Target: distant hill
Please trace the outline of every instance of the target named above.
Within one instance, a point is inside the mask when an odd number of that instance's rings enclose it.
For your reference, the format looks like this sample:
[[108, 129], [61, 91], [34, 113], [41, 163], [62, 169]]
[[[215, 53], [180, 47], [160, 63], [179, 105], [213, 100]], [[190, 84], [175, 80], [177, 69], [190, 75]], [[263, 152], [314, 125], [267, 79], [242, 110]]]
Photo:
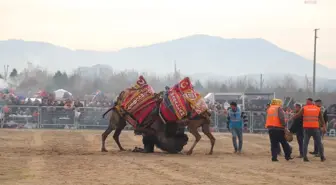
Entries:
[[[123, 49], [116, 52], [109, 52], [78, 50], [72, 50], [47, 43], [18, 40], [10, 40], [0, 41], [0, 65], [8, 64], [19, 69], [23, 69], [28, 61], [46, 68], [51, 71], [55, 71], [59, 69], [70, 72], [79, 67], [86, 67], [98, 64], [107, 65], [111, 66], [114, 70], [133, 69], [140, 71], [153, 72], [160, 74], [168, 73], [173, 71], [175, 60], [182, 73], [190, 75], [193, 74], [207, 74], [223, 76], [235, 76], [247, 74], [257, 74], [261, 73], [274, 74], [280, 74], [284, 73], [302, 76], [306, 75], [311, 76], [312, 70], [312, 61], [306, 59], [292, 52], [284, 50], [269, 42], [263, 39], [227, 39], [204, 35], [195, 35], [179, 39], [141, 47]], [[318, 77], [329, 78], [335, 79], [336, 70], [328, 68], [319, 64], [317, 66], [317, 73]]]
[[[201, 82], [204, 83], [209, 80], [211, 81], [224, 82], [230, 79], [234, 81], [238, 79], [242, 79], [246, 78], [247, 79], [255, 86], [259, 87], [260, 79], [260, 74], [251, 74], [236, 76], [215, 75], [210, 73], [196, 73], [189, 76], [193, 79], [201, 79]], [[306, 88], [306, 77], [304, 76], [295, 75], [291, 74], [282, 74], [280, 73], [276, 74], [272, 74], [266, 73], [268, 74], [263, 74], [264, 85], [266, 86], [271, 85], [275, 85], [274, 81], [281, 84], [278, 85], [282, 85], [285, 75], [288, 75], [293, 78], [298, 86], [298, 88]], [[316, 87], [317, 91], [324, 90], [332, 91], [336, 91], [336, 80], [334, 79], [329, 79], [325, 78], [317, 77], [316, 82]], [[308, 78], [309, 82], [312, 83], [312, 77]]]

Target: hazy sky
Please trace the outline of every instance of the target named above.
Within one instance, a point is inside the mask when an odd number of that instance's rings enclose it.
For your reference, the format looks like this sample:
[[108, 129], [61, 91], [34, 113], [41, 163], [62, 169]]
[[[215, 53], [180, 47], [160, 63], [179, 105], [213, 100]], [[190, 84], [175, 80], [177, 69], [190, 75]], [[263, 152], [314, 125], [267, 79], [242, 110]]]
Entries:
[[21, 39], [35, 41], [43, 41], [75, 49], [112, 50], [117, 50], [125, 47], [146, 45], [182, 37], [194, 34], [205, 34], [230, 38], [264, 38], [283, 48], [297, 53], [309, 59], [313, 59], [313, 28], [320, 28], [318, 43], [318, 62], [336, 69], [336, 0], [317, 0], [317, 4], [304, 4], [304, 0], [0, 0], [0, 40], [13, 39]]

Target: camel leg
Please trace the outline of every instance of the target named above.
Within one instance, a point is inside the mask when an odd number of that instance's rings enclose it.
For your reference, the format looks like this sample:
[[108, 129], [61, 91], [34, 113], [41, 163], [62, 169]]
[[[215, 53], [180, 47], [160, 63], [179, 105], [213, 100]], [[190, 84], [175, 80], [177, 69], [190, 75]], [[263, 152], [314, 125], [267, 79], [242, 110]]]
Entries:
[[215, 138], [210, 131], [210, 124], [203, 124], [202, 126], [202, 130], [205, 135], [210, 139], [211, 144], [211, 148], [209, 154], [210, 155], [214, 154], [213, 153], [213, 149], [215, 144], [216, 139]]
[[113, 137], [118, 146], [120, 151], [125, 151], [125, 150], [121, 145], [119, 139], [119, 135], [120, 137], [121, 132], [125, 127], [126, 126], [126, 122], [122, 120], [121, 119], [114, 133]]
[[108, 127], [102, 135], [102, 141], [101, 152], [107, 152], [107, 150], [105, 146], [105, 143], [106, 139], [108, 136], [113, 130], [114, 129], [112, 123], [110, 122]]
[[195, 137], [195, 140], [193, 144], [187, 153], [187, 155], [191, 155], [193, 151], [193, 150], [198, 142], [200, 141], [201, 137], [201, 136], [198, 132], [197, 127], [198, 129], [198, 125], [194, 124], [189, 124], [188, 127], [189, 132]]

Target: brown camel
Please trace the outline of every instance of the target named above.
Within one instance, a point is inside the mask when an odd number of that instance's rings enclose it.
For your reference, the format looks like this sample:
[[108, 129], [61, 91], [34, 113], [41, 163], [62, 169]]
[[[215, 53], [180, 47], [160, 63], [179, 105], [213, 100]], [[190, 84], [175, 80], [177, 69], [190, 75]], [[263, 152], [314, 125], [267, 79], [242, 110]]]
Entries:
[[211, 146], [210, 150], [208, 154], [211, 155], [213, 154], [213, 150], [215, 143], [216, 139], [215, 138], [212, 134], [210, 130], [210, 125], [211, 121], [208, 115], [206, 116], [200, 116], [200, 118], [199, 119], [189, 120], [187, 122], [187, 127], [189, 131], [195, 138], [195, 140], [193, 144], [189, 150], [188, 149], [187, 155], [191, 155], [193, 152], [193, 150], [198, 142], [200, 141], [201, 137], [197, 129], [200, 127], [202, 127], [202, 131], [210, 140]]
[[[210, 122], [211, 124], [210, 113], [206, 112], [199, 116], [198, 115], [199, 119], [187, 120], [181, 120], [174, 123], [165, 123], [168, 124], [186, 124], [189, 131], [195, 138], [195, 140], [191, 148], [188, 150], [187, 155], [191, 155], [196, 145], [199, 141], [202, 138], [197, 129], [201, 126], [203, 132], [210, 140], [211, 146], [209, 154], [210, 156], [213, 152], [213, 150], [215, 143], [215, 139], [210, 130]], [[111, 132], [115, 130], [113, 137], [119, 148], [122, 152], [124, 149], [120, 143], [119, 138], [121, 131], [125, 128], [126, 124], [126, 120], [124, 119], [125, 113], [121, 109], [118, 111], [115, 106], [108, 110], [103, 114], [103, 118], [108, 112], [110, 114], [109, 125], [105, 132], [102, 135], [102, 141], [101, 152], [107, 152], [105, 145], [106, 139]], [[137, 128], [136, 131], [141, 132], [148, 134], [154, 134], [153, 129], [149, 128]], [[157, 100], [157, 107], [163, 99], [164, 90], [154, 96]], [[125, 93], [124, 91], [119, 94], [115, 105], [120, 105], [124, 98]], [[160, 117], [162, 119], [155, 119], [164, 122], [161, 116], [157, 115], [151, 115], [156, 117]]]
[[[107, 152], [107, 150], [105, 146], [105, 143], [106, 139], [110, 133], [114, 130], [115, 130], [113, 137], [118, 146], [120, 151], [124, 151], [125, 150], [121, 145], [119, 139], [121, 132], [125, 127], [126, 125], [126, 121], [116, 110], [111, 108], [111, 109], [108, 110], [109, 118], [109, 123], [108, 127], [102, 135], [102, 142], [101, 151], [103, 152]], [[102, 116], [104, 117], [104, 116], [106, 113]]]
[[[125, 150], [121, 145], [119, 139], [121, 132], [125, 127], [126, 126], [126, 122], [124, 118], [114, 109], [109, 109], [109, 125], [105, 132], [102, 135], [102, 142], [101, 151], [103, 152], [107, 152], [107, 150], [105, 146], [105, 143], [106, 139], [110, 133], [114, 130], [115, 130], [113, 137], [118, 146], [120, 151], [124, 151]], [[211, 134], [210, 129], [210, 120], [209, 118], [201, 117], [200, 119], [194, 120], [190, 120], [186, 121], [186, 124], [189, 131], [195, 138], [195, 140], [193, 144], [189, 150], [188, 149], [187, 155], [191, 155], [196, 145], [200, 140], [201, 139], [201, 135], [199, 134], [197, 128], [201, 127], [204, 134], [210, 139], [211, 144], [210, 153], [209, 151], [210, 156], [213, 152], [213, 150], [215, 143], [215, 139], [213, 135]], [[151, 128], [138, 128], [137, 131], [142, 132], [149, 134], [155, 134]], [[182, 123], [166, 123], [169, 124], [184, 124]]]

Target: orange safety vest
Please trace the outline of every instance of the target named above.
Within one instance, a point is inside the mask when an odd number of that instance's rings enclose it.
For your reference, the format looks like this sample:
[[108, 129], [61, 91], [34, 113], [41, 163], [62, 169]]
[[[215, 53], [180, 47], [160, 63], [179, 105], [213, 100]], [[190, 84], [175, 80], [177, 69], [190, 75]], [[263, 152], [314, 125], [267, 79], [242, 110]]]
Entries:
[[284, 128], [281, 124], [280, 119], [278, 113], [278, 109], [281, 107], [276, 105], [271, 105], [267, 110], [267, 115], [265, 127], [267, 128], [271, 127], [275, 127]]
[[303, 128], [319, 128], [319, 120], [320, 108], [315, 105], [307, 105], [303, 107]]

